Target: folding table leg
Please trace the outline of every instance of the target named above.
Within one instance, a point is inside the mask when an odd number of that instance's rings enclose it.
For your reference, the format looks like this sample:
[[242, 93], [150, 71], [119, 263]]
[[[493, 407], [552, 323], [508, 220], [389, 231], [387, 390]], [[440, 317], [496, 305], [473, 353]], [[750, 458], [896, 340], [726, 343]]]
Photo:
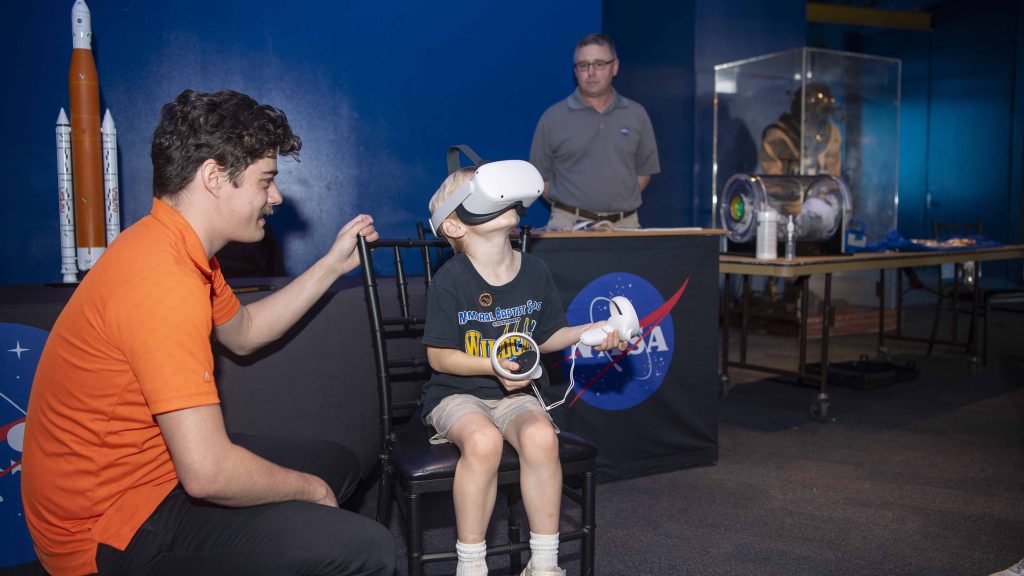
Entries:
[[811, 416], [820, 422], [826, 421], [830, 404], [827, 389], [829, 365], [829, 333], [830, 325], [834, 320], [834, 311], [831, 305], [831, 293], [832, 273], [825, 273], [824, 299], [822, 321], [822, 332], [819, 392], [815, 401], [811, 405], [810, 410]]

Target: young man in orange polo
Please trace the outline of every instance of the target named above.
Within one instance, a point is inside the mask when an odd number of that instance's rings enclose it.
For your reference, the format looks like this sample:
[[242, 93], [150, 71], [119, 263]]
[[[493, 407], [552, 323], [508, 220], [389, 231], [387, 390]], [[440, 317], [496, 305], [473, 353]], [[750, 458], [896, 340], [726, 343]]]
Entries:
[[377, 238], [371, 217], [361, 214], [342, 227], [328, 253], [287, 286], [261, 300], [242, 306], [227, 284], [213, 255], [228, 242], [257, 242], [264, 235], [265, 217], [283, 199], [275, 183], [278, 155], [295, 156], [302, 145], [281, 111], [231, 90], [210, 94], [186, 91], [164, 107], [152, 143], [154, 198], [152, 212], [120, 235], [85, 278], [55, 324], [38, 365], [28, 409], [23, 466], [23, 494], [27, 521], [40, 559], [50, 574], [392, 574], [395, 548], [389, 532], [371, 520], [338, 508], [338, 502], [359, 478], [358, 462], [350, 451], [334, 443], [228, 437], [214, 380], [210, 334], [235, 353], [248, 354], [279, 337], [311, 307], [337, 278], [357, 266], [356, 237]]

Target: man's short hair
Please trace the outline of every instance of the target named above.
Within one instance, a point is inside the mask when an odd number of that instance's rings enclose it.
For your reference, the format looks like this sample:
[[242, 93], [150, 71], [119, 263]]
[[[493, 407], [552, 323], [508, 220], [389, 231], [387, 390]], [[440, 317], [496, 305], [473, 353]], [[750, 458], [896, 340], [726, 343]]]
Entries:
[[225, 169], [232, 184], [238, 185], [240, 177], [251, 164], [262, 158], [280, 155], [296, 158], [301, 147], [301, 139], [293, 133], [283, 112], [275, 107], [258, 103], [249, 96], [230, 90], [208, 93], [185, 90], [162, 108], [160, 120], [154, 132], [151, 149], [151, 158], [153, 166], [153, 194], [159, 198], [175, 195], [188, 185], [204, 161], [212, 159]]
[[608, 35], [601, 33], [592, 33], [586, 35], [578, 41], [575, 49], [577, 52], [584, 47], [591, 45], [596, 45], [604, 47], [608, 49], [613, 59], [617, 58], [616, 48], [613, 40]]

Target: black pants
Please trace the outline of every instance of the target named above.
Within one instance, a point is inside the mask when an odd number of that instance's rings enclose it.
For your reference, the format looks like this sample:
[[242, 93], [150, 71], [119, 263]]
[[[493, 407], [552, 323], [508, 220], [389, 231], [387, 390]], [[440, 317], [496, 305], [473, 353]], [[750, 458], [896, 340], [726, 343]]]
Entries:
[[[189, 497], [179, 484], [165, 499], [141, 527], [123, 552], [104, 544], [99, 545], [96, 556], [100, 575], [235, 575], [313, 575], [392, 576], [395, 560], [395, 544], [388, 530], [370, 519], [349, 511], [307, 502], [293, 501], [242, 508], [223, 507]], [[359, 462], [350, 450], [334, 442], [239, 435], [231, 435], [233, 442], [279, 465], [317, 475], [329, 484], [342, 501], [355, 487], [359, 479]]]

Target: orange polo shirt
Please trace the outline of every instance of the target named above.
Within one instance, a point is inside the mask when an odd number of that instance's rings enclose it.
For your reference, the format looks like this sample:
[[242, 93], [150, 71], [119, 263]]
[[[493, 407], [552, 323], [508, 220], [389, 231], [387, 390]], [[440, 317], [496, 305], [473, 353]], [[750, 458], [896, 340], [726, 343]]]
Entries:
[[53, 575], [94, 573], [97, 544], [104, 543], [123, 550], [139, 528], [179, 480], [154, 415], [218, 402], [210, 340], [213, 326], [229, 321], [241, 307], [214, 260], [208, 259], [196, 233], [174, 208], [155, 198], [151, 213], [118, 236], [78, 287], [52, 329], [38, 365], [28, 406], [22, 466], [22, 491], [27, 522], [41, 563]]

